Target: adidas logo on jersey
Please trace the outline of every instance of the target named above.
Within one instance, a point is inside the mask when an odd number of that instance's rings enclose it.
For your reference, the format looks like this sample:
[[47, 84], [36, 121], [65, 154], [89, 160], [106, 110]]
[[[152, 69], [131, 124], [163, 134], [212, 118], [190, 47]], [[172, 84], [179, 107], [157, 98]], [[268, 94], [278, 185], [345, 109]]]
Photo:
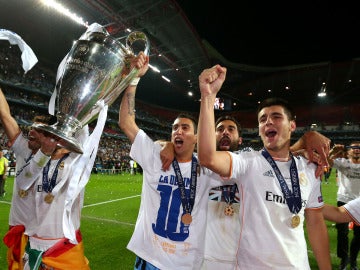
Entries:
[[274, 177], [273, 172], [270, 170], [263, 173], [264, 176]]

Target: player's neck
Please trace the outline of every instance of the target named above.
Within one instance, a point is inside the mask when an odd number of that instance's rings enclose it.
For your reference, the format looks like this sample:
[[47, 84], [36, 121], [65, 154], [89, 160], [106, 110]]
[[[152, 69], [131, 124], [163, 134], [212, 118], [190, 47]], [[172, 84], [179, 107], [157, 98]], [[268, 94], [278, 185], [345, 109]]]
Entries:
[[267, 150], [271, 156], [273, 160], [282, 162], [286, 162], [290, 160], [290, 154], [289, 149], [279, 150], [281, 151], [276, 151], [268, 149]]
[[351, 157], [351, 159], [352, 163], [356, 164], [360, 164], [360, 157]]
[[177, 162], [182, 163], [188, 162], [192, 160], [192, 153], [188, 154], [181, 154], [183, 155], [179, 154], [175, 155], [175, 160], [176, 158]]
[[285, 158], [282, 158], [272, 157], [274, 161], [285, 162], [289, 161], [290, 160], [290, 156], [289, 156]]

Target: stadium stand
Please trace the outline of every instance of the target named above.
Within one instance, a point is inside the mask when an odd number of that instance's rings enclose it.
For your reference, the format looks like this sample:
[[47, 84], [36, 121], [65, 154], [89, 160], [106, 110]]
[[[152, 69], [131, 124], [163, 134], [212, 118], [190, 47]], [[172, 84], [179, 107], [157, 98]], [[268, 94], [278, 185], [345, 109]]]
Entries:
[[[21, 66], [20, 52], [17, 46], [12, 46], [8, 43], [0, 41], [0, 85], [10, 105], [13, 114], [21, 127], [25, 130], [32, 124], [31, 120], [35, 115], [47, 112], [48, 102], [55, 85], [55, 73], [38, 64], [24, 76]], [[300, 107], [295, 109], [302, 117], [303, 121], [297, 123], [298, 128], [292, 139], [296, 141], [306, 130], [317, 130], [331, 139], [333, 143], [347, 144], [358, 139], [360, 128], [355, 119], [359, 119], [360, 104], [345, 107], [339, 106], [323, 106], [315, 107], [309, 110]], [[129, 170], [129, 158], [130, 142], [118, 127], [118, 110], [120, 102], [119, 97], [109, 109], [107, 121], [100, 144], [93, 173], [121, 173]], [[136, 115], [139, 126], [147, 132], [154, 140], [161, 139], [168, 139], [168, 135], [171, 131], [171, 122], [180, 112], [147, 104], [143, 102], [137, 101]], [[257, 131], [255, 113], [247, 111], [237, 111], [235, 112], [225, 112], [237, 118], [243, 127], [243, 147], [250, 146], [259, 150], [261, 143]], [[14, 165], [17, 159], [9, 150], [5, 155], [10, 161], [10, 167], [9, 174], [14, 173]], [[0, 123], [0, 145], [6, 148], [6, 139]], [[191, 112], [197, 118], [197, 112]], [[90, 123], [90, 130], [93, 125]], [[224, 112], [216, 112], [220, 114]]]

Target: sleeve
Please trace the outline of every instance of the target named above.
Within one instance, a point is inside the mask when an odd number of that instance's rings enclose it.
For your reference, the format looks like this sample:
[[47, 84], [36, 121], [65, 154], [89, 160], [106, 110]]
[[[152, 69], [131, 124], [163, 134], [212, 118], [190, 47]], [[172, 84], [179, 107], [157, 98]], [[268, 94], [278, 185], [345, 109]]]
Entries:
[[16, 138], [12, 141], [11, 146], [10, 145], [12, 151], [14, 151], [16, 158], [22, 157], [26, 158], [30, 156], [31, 155], [31, 151], [28, 147], [28, 140], [25, 138], [23, 133], [19, 133]]
[[[309, 183], [311, 186], [310, 195], [309, 193], [308, 201], [306, 205], [306, 209], [315, 209], [323, 207], [324, 203], [321, 190], [321, 182], [319, 179], [315, 178], [315, 170], [316, 168], [314, 164], [309, 164], [307, 165], [312, 167], [307, 167], [306, 172], [307, 170], [307, 174], [305, 174], [309, 179]], [[299, 180], [301, 181], [302, 174], [299, 175], [300, 179]]]
[[17, 184], [20, 189], [25, 190], [29, 189], [34, 182], [36, 181], [37, 177], [41, 174], [43, 169], [51, 157], [44, 154], [39, 150], [30, 161], [27, 162], [19, 171], [16, 175], [16, 180]]
[[161, 148], [160, 144], [156, 144], [143, 130], [139, 130], [131, 147], [130, 153], [130, 157], [136, 161], [144, 170], [149, 170], [152, 163], [155, 168], [161, 168], [160, 152]]
[[339, 170], [342, 170], [344, 166], [344, 162], [346, 162], [346, 159], [342, 158], [338, 158], [333, 161], [333, 165], [332, 167]]
[[246, 179], [242, 176], [247, 173], [250, 167], [251, 166], [255, 166], [260, 162], [259, 158], [256, 157], [257, 153], [258, 152], [247, 152], [242, 151], [234, 153], [232, 152], [228, 152], [231, 156], [231, 174], [230, 179], [236, 180], [235, 181], [235, 182], [239, 181], [241, 179]]
[[355, 223], [359, 226], [360, 224], [360, 198], [358, 198], [353, 200], [352, 200], [343, 206], [351, 217], [352, 217]]
[[[232, 179], [232, 175], [233, 169], [232, 171], [233, 157], [231, 153], [232, 152], [224, 151], [225, 152], [229, 155], [230, 161], [229, 168], [229, 172], [230, 172], [228, 176], [223, 176], [218, 174], [203, 166], [200, 166], [200, 172], [203, 173], [211, 178], [216, 179], [216, 181], [221, 181], [220, 185], [228, 185], [234, 183], [235, 183], [233, 177]], [[197, 155], [195, 152], [195, 156], [197, 157]], [[219, 185], [219, 183], [216, 184]]]

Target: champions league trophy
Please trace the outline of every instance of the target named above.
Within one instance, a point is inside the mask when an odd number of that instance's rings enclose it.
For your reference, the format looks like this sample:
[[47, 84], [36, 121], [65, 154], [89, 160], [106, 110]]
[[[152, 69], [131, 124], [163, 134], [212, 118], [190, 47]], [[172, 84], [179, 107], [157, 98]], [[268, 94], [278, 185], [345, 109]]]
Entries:
[[57, 121], [54, 125], [38, 124], [34, 123], [33, 127], [49, 133], [55, 136], [60, 141], [58, 145], [76, 153], [83, 153], [82, 147], [75, 137], [76, 133], [86, 125], [97, 118], [104, 104], [110, 106], [117, 98], [128, 86], [133, 78], [137, 77], [138, 69], [129, 67], [131, 58], [135, 56], [135, 50], [142, 50], [147, 56], [149, 52], [149, 41], [143, 32], [133, 32], [128, 35], [126, 39], [126, 45], [121, 44], [118, 40], [110, 36], [108, 32], [99, 25], [96, 31], [87, 31], [75, 42], [67, 56], [63, 66], [58, 79], [56, 85], [56, 115]]

